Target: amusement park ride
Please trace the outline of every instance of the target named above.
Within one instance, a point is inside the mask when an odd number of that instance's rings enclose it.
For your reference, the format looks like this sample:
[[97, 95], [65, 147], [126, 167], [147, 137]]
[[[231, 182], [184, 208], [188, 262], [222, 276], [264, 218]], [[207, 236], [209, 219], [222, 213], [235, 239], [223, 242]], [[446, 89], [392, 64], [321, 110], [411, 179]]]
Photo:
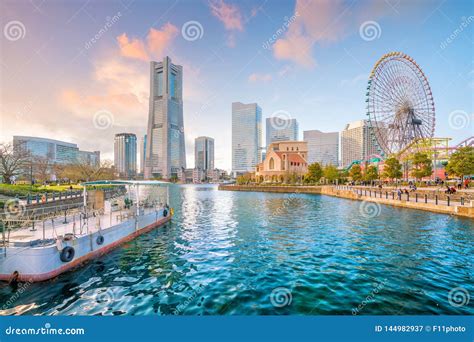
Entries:
[[367, 156], [364, 160], [357, 160], [352, 162], [347, 169], [354, 164], [377, 164], [382, 166], [384, 159], [393, 156], [397, 158], [405, 165], [416, 152], [426, 153], [433, 161], [434, 170], [433, 177], [444, 178], [443, 162], [447, 160], [452, 152], [463, 146], [474, 146], [474, 136], [463, 141], [454, 147], [449, 147], [449, 138], [435, 138], [435, 106], [432, 92], [427, 78], [420, 67], [413, 58], [401, 52], [391, 52], [383, 56], [377, 61], [370, 74], [367, 87], [366, 100], [366, 114], [368, 118], [372, 140], [379, 153]]

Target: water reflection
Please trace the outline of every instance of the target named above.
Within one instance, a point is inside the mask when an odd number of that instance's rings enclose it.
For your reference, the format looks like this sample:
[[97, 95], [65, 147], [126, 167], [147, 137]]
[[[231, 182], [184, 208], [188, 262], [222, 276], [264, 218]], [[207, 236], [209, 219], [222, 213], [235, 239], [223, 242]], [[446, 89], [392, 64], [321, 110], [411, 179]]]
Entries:
[[[350, 314], [379, 283], [385, 284], [374, 300], [363, 307], [357, 314], [473, 314], [472, 306], [455, 307], [449, 304], [447, 296], [452, 288], [462, 286], [473, 295], [471, 260], [474, 223], [470, 220], [424, 212], [381, 206], [379, 216], [370, 218], [361, 215], [359, 202], [315, 195], [250, 193], [217, 191], [216, 187], [187, 185], [170, 187], [170, 203], [175, 209], [175, 217], [172, 223], [129, 242], [118, 249], [76, 270], [44, 283], [32, 284], [18, 298], [14, 297], [17, 290], [4, 284], [0, 288], [0, 302], [9, 304], [2, 308], [1, 314], [95, 315], [118, 315], [183, 314], [187, 315], [232, 314]], [[271, 304], [270, 297], [275, 288], [285, 288], [291, 295], [291, 304], [280, 307]]]

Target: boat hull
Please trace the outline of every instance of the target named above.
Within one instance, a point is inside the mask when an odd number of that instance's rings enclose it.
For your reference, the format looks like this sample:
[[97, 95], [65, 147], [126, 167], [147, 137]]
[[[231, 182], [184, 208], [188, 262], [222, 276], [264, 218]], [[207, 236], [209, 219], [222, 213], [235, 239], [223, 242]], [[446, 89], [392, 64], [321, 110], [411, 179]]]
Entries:
[[[172, 214], [164, 217], [162, 212], [140, 216], [137, 220], [132, 220], [86, 235], [67, 241], [62, 241], [45, 246], [33, 247], [8, 247], [5, 254], [2, 252], [0, 256], [0, 280], [9, 281], [17, 271], [16, 280], [24, 282], [38, 282], [47, 280], [55, 277], [62, 273], [77, 267], [85, 262], [98, 257], [104, 254], [126, 242], [132, 240], [138, 236], [163, 225], [167, 222], [171, 220]], [[74, 248], [74, 256], [70, 262], [64, 262], [61, 259], [61, 251], [68, 246]], [[100, 236], [103, 236], [103, 243], [99, 244], [101, 239], [96, 239]]]

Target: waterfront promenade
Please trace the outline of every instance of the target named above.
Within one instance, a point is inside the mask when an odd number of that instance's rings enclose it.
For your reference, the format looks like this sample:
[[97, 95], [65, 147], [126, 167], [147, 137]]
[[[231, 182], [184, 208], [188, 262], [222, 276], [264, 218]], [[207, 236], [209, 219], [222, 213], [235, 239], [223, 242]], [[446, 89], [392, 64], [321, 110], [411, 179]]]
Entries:
[[383, 188], [381, 189], [368, 187], [340, 185], [340, 186], [325, 185], [321, 186], [277, 186], [255, 185], [220, 185], [218, 190], [239, 191], [272, 192], [279, 193], [301, 193], [326, 195], [362, 201], [366, 201], [406, 208], [422, 210], [465, 217], [474, 218], [474, 203], [473, 192], [469, 190], [459, 192], [454, 196], [446, 194], [436, 189], [432, 190], [428, 188], [424, 189], [419, 189], [415, 192], [404, 193], [399, 196], [395, 188]]

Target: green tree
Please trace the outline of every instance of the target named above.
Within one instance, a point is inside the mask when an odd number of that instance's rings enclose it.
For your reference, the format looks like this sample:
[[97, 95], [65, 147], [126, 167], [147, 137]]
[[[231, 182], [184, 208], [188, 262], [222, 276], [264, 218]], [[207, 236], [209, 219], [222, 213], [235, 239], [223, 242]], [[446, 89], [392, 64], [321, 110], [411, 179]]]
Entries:
[[388, 178], [392, 180], [400, 179], [402, 176], [402, 165], [399, 161], [399, 160], [394, 157], [389, 157], [391, 158], [386, 159], [384, 163], [383, 178]]
[[359, 181], [363, 179], [363, 177], [361, 167], [359, 164], [353, 164], [349, 172], [349, 176], [351, 177], [353, 181]]
[[378, 179], [379, 177], [379, 175], [377, 167], [373, 165], [371, 165], [367, 167], [365, 171], [364, 179], [369, 182], [372, 182]]
[[337, 178], [338, 179], [339, 174], [337, 168], [334, 166], [330, 164], [328, 165], [326, 165], [323, 170], [323, 174], [326, 180], [330, 182], [334, 182]]
[[413, 155], [413, 156], [410, 160], [412, 165], [411, 174], [414, 177], [418, 180], [424, 177], [431, 176], [433, 171], [432, 166], [432, 161], [428, 156], [426, 153], [418, 152]]
[[450, 156], [449, 161], [446, 167], [446, 171], [450, 174], [460, 177], [464, 177], [466, 175], [470, 175], [474, 174], [474, 147], [470, 146], [465, 147], [461, 147]]
[[323, 175], [323, 171], [320, 164], [316, 162], [309, 165], [307, 174], [305, 176], [305, 181], [308, 183], [318, 183]]

